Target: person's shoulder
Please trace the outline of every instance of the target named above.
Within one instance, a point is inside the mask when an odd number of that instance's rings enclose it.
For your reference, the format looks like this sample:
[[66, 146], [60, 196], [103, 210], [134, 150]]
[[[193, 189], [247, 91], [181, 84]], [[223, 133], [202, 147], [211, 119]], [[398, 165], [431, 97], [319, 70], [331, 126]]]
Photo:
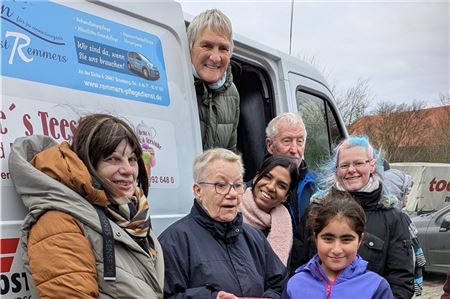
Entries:
[[297, 286], [298, 287], [307, 282], [311, 280], [315, 280], [313, 277], [306, 264], [299, 267], [299, 268], [295, 270], [295, 274], [288, 280], [287, 287]]
[[264, 239], [266, 238], [263, 232], [260, 230], [256, 228], [251, 225], [246, 223], [242, 223], [241, 230], [242, 228], [242, 232], [253, 237], [254, 238], [260, 240], [260, 239]]
[[366, 270], [364, 273], [365, 276], [373, 280], [374, 281], [381, 281], [383, 280], [387, 282], [385, 278], [379, 274], [375, 272], [370, 270]]
[[[35, 224], [31, 228], [29, 236], [29, 243], [30, 245], [38, 243], [43, 240], [49, 239], [53, 236], [57, 236], [60, 237], [65, 234], [69, 235], [78, 234], [82, 235], [82, 230], [79, 223], [74, 216], [64, 212], [56, 210], [50, 210], [41, 215]], [[56, 222], [59, 225], [55, 225]]]
[[182, 218], [178, 220], [165, 229], [158, 237], [158, 240], [161, 241], [168, 238], [176, 238], [176, 236], [188, 233], [192, 231], [194, 221], [190, 213]]
[[398, 203], [398, 199], [394, 196], [396, 195], [389, 194], [383, 187], [382, 193], [381, 194], [380, 199], [378, 203], [379, 209], [381, 209], [389, 211], [393, 210], [400, 211], [400, 210], [396, 208]]
[[316, 171], [315, 171], [312, 169], [308, 167], [307, 172], [306, 170], [306, 175], [310, 176], [311, 178], [315, 179], [317, 178], [317, 174]]

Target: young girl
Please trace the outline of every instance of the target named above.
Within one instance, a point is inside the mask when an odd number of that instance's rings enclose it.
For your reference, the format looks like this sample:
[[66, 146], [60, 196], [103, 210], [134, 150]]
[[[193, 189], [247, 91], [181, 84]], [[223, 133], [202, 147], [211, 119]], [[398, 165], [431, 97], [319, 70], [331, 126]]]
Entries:
[[322, 203], [311, 206], [308, 221], [308, 225], [313, 233], [317, 248], [317, 254], [306, 264], [297, 269], [294, 276], [289, 280], [281, 298], [331, 298], [335, 299], [348, 298], [366, 298], [389, 299], [394, 297], [386, 280], [378, 274], [367, 270], [367, 262], [357, 255], [357, 251], [362, 241], [366, 218], [363, 210], [348, 192], [335, 190], [327, 195]]

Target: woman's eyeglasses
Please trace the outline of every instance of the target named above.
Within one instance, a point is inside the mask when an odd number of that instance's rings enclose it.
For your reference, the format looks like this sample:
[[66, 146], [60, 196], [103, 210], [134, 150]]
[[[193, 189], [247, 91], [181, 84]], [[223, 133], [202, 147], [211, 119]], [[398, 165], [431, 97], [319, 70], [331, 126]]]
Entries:
[[238, 194], [243, 194], [245, 191], [245, 183], [243, 182], [232, 183], [216, 182], [211, 182], [202, 181], [197, 183], [200, 184], [213, 185], [215, 188], [216, 193], [223, 195], [224, 195], [228, 194], [231, 190], [232, 187]]
[[355, 168], [361, 168], [366, 165], [366, 164], [370, 162], [370, 160], [362, 160], [358, 161], [354, 161], [349, 163], [342, 163], [338, 165], [338, 168], [342, 170], [346, 170], [350, 168], [352, 165]]

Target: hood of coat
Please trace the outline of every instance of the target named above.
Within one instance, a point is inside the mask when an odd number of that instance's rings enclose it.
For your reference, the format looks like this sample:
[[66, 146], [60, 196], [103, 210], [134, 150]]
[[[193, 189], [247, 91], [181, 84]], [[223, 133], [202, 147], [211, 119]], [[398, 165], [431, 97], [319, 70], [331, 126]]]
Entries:
[[[381, 186], [382, 190], [380, 190], [380, 194], [379, 198], [375, 204], [374, 206], [384, 209], [389, 209], [393, 208], [397, 205], [398, 201], [396, 197], [391, 194], [389, 194], [383, 189], [385, 188]], [[311, 198], [311, 203], [313, 203], [320, 204], [323, 200], [328, 194], [329, 190], [320, 190], [314, 194]], [[367, 192], [367, 196], [369, 197], [371, 193], [375, 192], [373, 191], [374, 192]], [[364, 195], [364, 192], [358, 192], [358, 194]], [[356, 192], [352, 192], [352, 194], [354, 193]]]
[[[71, 149], [68, 143], [64, 143], [46, 147], [41, 149], [41, 151], [34, 152], [34, 155], [30, 161], [31, 166], [42, 172], [55, 180], [60, 182], [74, 191], [93, 204], [104, 207], [106, 207], [108, 200], [104, 191], [94, 187], [92, 183], [92, 179], [87, 168], [77, 155]], [[29, 156], [33, 151], [28, 150], [30, 147], [39, 150], [39, 148], [33, 146], [35, 140], [40, 140], [37, 138], [28, 138], [23, 141], [18, 143], [22, 145], [22, 150], [26, 150]], [[29, 159], [28, 155], [26, 158]]]
[[60, 182], [34, 167], [29, 161], [38, 153], [58, 145], [58, 143], [51, 138], [46, 136], [36, 135], [19, 138], [13, 143], [9, 157], [9, 168], [16, 191], [22, 200], [23, 204], [28, 208], [30, 214], [24, 220], [30, 227], [40, 214], [47, 210], [57, 209], [72, 214], [76, 214], [82, 222], [91, 224], [96, 230], [101, 231], [101, 228], [96, 211], [92, 204], [75, 191]]

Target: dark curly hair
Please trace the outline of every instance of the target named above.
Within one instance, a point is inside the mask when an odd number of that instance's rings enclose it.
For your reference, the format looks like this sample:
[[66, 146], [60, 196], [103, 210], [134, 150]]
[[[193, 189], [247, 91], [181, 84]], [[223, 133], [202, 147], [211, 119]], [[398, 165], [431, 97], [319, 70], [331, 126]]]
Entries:
[[313, 232], [315, 237], [327, 226], [332, 219], [336, 217], [341, 218], [345, 218], [352, 229], [361, 238], [362, 235], [365, 229], [366, 216], [364, 211], [360, 204], [356, 201], [350, 193], [346, 191], [333, 190], [328, 195], [324, 197], [321, 203], [312, 204], [309, 212], [307, 224], [309, 228]]

